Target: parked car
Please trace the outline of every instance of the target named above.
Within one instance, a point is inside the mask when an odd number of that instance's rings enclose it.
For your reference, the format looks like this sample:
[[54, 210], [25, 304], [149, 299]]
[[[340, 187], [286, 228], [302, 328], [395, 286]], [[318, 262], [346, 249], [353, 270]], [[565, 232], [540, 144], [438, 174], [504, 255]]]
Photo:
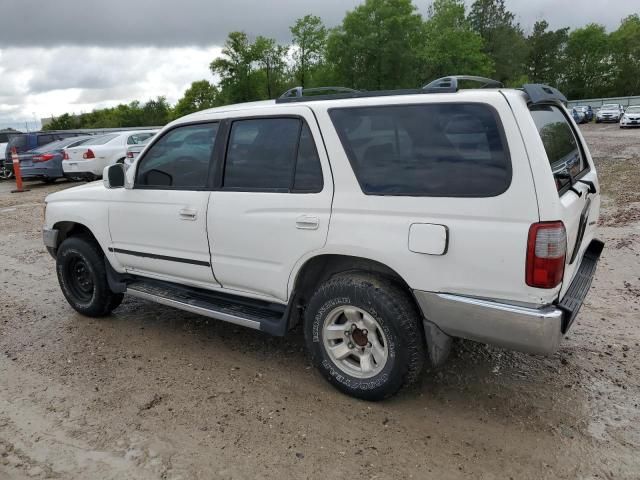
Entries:
[[587, 123], [592, 121], [594, 117], [594, 113], [592, 107], [588, 105], [583, 106], [579, 105], [574, 107], [577, 111], [584, 113], [585, 117], [583, 121], [583, 123]]
[[[120, 164], [105, 168], [103, 181], [54, 193], [46, 197], [44, 243], [55, 259], [60, 288], [71, 306], [85, 316], [100, 317], [117, 308], [127, 294], [279, 336], [301, 323], [310, 360], [328, 381], [345, 393], [370, 401], [386, 398], [417, 379], [426, 361], [438, 366], [446, 359], [454, 336], [532, 353], [552, 355], [571, 326], [588, 291], [604, 244], [595, 238], [600, 206], [599, 177], [585, 141], [564, 107], [565, 97], [552, 87], [529, 84], [520, 89], [457, 89], [457, 77], [447, 77], [410, 92], [366, 92], [341, 89], [338, 96], [299, 87], [274, 100], [206, 110], [181, 118], [162, 129], [127, 172]], [[499, 84], [484, 78], [482, 84]]]
[[150, 137], [138, 144], [128, 146], [126, 152], [125, 160], [124, 163], [126, 168], [129, 168], [133, 164], [135, 160], [145, 147], [151, 141], [153, 137]]
[[97, 137], [79, 146], [65, 149], [63, 164], [63, 169], [65, 176], [74, 179], [94, 180], [101, 177], [105, 167], [116, 163], [124, 163], [126, 156], [126, 150], [129, 145], [136, 145], [153, 136], [158, 130], [143, 130], [141, 131], [128, 131], [109, 134]]
[[9, 140], [10, 135], [22, 133], [14, 130], [5, 130], [0, 132], [0, 180], [5, 179], [9, 179], [12, 175], [12, 170], [9, 169], [10, 157], [6, 157], [6, 153], [7, 147]]
[[619, 122], [624, 112], [624, 108], [619, 104], [604, 104], [598, 111], [596, 115], [596, 123], [605, 122]]
[[631, 106], [627, 108], [621, 119], [620, 124], [620, 128], [625, 128], [640, 127], [640, 105], [635, 106]]
[[[63, 154], [64, 149], [77, 146], [91, 140], [96, 137], [85, 135], [84, 136], [72, 137], [50, 143], [30, 151], [19, 154], [19, 160], [21, 173], [21, 177], [26, 180], [41, 180], [47, 183], [53, 182], [59, 178], [63, 178], [64, 174], [62, 166]], [[13, 164], [11, 164], [10, 169], [13, 175]]]
[[578, 124], [584, 123], [585, 119], [586, 116], [584, 112], [573, 107], [570, 111], [575, 122]]
[[65, 130], [63, 131], [48, 131], [24, 133], [12, 134], [9, 137], [9, 141], [5, 149], [5, 157], [10, 159], [10, 154], [11, 148], [15, 147], [18, 154], [38, 148], [55, 141], [71, 137], [83, 136], [87, 134], [77, 131]]

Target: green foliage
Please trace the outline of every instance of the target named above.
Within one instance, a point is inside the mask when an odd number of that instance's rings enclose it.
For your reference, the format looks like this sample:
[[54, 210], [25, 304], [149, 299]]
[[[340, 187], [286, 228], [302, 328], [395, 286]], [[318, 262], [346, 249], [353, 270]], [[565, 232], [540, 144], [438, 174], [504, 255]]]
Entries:
[[217, 87], [206, 80], [194, 81], [189, 88], [185, 92], [183, 96], [177, 103], [173, 111], [173, 118], [178, 118], [201, 110], [215, 107], [221, 105], [221, 101]]
[[274, 39], [258, 36], [252, 41], [245, 32], [231, 32], [219, 57], [211, 62], [210, 69], [217, 81], [213, 84], [206, 80], [194, 81], [173, 109], [162, 96], [142, 104], [137, 101], [78, 115], [63, 114], [48, 124], [48, 129], [98, 128], [162, 125], [170, 120], [196, 111], [221, 105], [276, 97], [291, 86], [344, 86], [367, 90], [416, 88], [438, 77], [456, 74], [467, 74], [493, 77], [514, 88], [528, 82], [554, 84], [571, 99], [640, 94], [640, 16], [635, 14], [623, 19], [618, 29], [608, 35], [602, 25], [590, 24], [569, 32], [568, 27], [551, 31], [545, 19], [536, 22], [529, 36], [525, 36], [513, 13], [506, 9], [505, 0], [474, 0], [467, 15], [464, 0], [433, 0], [425, 20], [418, 12], [412, 0], [366, 0], [347, 14], [339, 26], [328, 31], [318, 16], [307, 15], [297, 20], [291, 28], [291, 46], [278, 44]]
[[473, 31], [469, 22], [465, 17], [465, 8], [462, 0], [435, 0], [429, 10], [429, 17], [424, 26], [424, 40], [425, 44], [423, 52], [425, 74], [422, 79], [427, 80], [453, 74], [470, 74], [484, 76], [490, 75], [493, 70], [493, 62], [483, 51], [483, 41], [479, 34]]
[[44, 129], [49, 130], [89, 128], [113, 128], [147, 126], [160, 126], [165, 124], [171, 119], [171, 108], [165, 97], [157, 97], [155, 100], [150, 100], [143, 105], [136, 101], [126, 104], [120, 104], [115, 107], [95, 110], [91, 112], [77, 115], [64, 114], [52, 120]]
[[293, 58], [293, 73], [296, 84], [304, 87], [313, 82], [314, 74], [318, 72], [322, 67], [325, 57], [325, 51], [328, 31], [319, 17], [311, 15], [306, 15], [296, 21], [290, 29], [292, 36], [292, 46], [294, 47]]
[[620, 27], [610, 35], [610, 48], [614, 69], [613, 91], [618, 95], [638, 95], [640, 92], [640, 17], [637, 13], [627, 17], [622, 21]]
[[506, 83], [524, 73], [527, 54], [527, 46], [524, 34], [513, 13], [507, 10], [503, 0], [476, 0], [472, 5], [468, 18], [473, 28], [483, 39], [485, 43], [485, 52], [494, 62], [493, 78]]
[[411, 0], [367, 0], [352, 11], [347, 13], [341, 25], [329, 33], [327, 49], [327, 61], [333, 65], [335, 77], [342, 85], [367, 90], [413, 87], [419, 85], [419, 55], [422, 49], [422, 36], [423, 22]]
[[561, 85], [562, 89], [569, 98], [586, 98], [606, 96], [613, 93], [611, 86], [613, 79], [611, 53], [609, 47], [609, 38], [603, 26], [595, 24], [590, 24], [584, 27], [574, 30], [569, 35], [566, 48], [566, 60], [563, 66], [565, 77]]
[[544, 20], [536, 22], [534, 26], [533, 31], [527, 40], [528, 46], [527, 72], [531, 83], [543, 83], [554, 86], [558, 86], [561, 80], [565, 61], [565, 50], [568, 38], [568, 34], [569, 28], [564, 28], [554, 31], [548, 30], [548, 23]]

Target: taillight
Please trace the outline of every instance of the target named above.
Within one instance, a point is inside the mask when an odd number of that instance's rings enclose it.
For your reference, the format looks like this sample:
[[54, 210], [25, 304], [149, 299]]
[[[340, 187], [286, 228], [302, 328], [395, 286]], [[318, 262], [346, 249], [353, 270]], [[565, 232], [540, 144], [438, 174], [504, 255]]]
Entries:
[[46, 162], [54, 158], [56, 154], [49, 153], [45, 153], [47, 154], [37, 155], [31, 158], [34, 163], [39, 163]]
[[83, 154], [83, 158], [86, 159], [91, 159], [95, 158], [95, 156], [92, 150], [90, 149], [89, 149]]
[[526, 284], [532, 287], [552, 289], [561, 283], [563, 277], [567, 247], [566, 231], [562, 222], [556, 221], [554, 222], [542, 222], [531, 225], [528, 237], [526, 268]]
[[67, 151], [65, 149], [63, 152], [63, 160], [69, 160], [70, 158]]
[[126, 157], [129, 158], [134, 158], [133, 152], [129, 151], [126, 152]]

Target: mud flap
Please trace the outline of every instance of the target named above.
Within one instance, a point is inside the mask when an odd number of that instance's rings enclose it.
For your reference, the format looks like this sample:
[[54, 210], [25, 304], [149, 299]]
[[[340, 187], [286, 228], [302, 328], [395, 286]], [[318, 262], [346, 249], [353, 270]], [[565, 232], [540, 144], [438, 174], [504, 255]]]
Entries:
[[423, 318], [423, 322], [427, 347], [428, 356], [432, 366], [435, 367], [440, 367], [445, 363], [450, 353], [452, 341], [452, 337], [443, 332], [437, 325]]

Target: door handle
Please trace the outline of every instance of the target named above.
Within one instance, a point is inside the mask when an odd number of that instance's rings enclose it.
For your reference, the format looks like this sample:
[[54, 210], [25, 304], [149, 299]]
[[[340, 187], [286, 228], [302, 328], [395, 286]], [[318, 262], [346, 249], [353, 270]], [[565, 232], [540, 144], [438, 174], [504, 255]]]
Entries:
[[318, 230], [320, 221], [317, 216], [305, 215], [301, 215], [296, 220], [296, 228], [301, 229], [314, 230]]
[[179, 215], [181, 219], [195, 221], [197, 217], [197, 212], [196, 210], [188, 209], [182, 209], [179, 211]]

